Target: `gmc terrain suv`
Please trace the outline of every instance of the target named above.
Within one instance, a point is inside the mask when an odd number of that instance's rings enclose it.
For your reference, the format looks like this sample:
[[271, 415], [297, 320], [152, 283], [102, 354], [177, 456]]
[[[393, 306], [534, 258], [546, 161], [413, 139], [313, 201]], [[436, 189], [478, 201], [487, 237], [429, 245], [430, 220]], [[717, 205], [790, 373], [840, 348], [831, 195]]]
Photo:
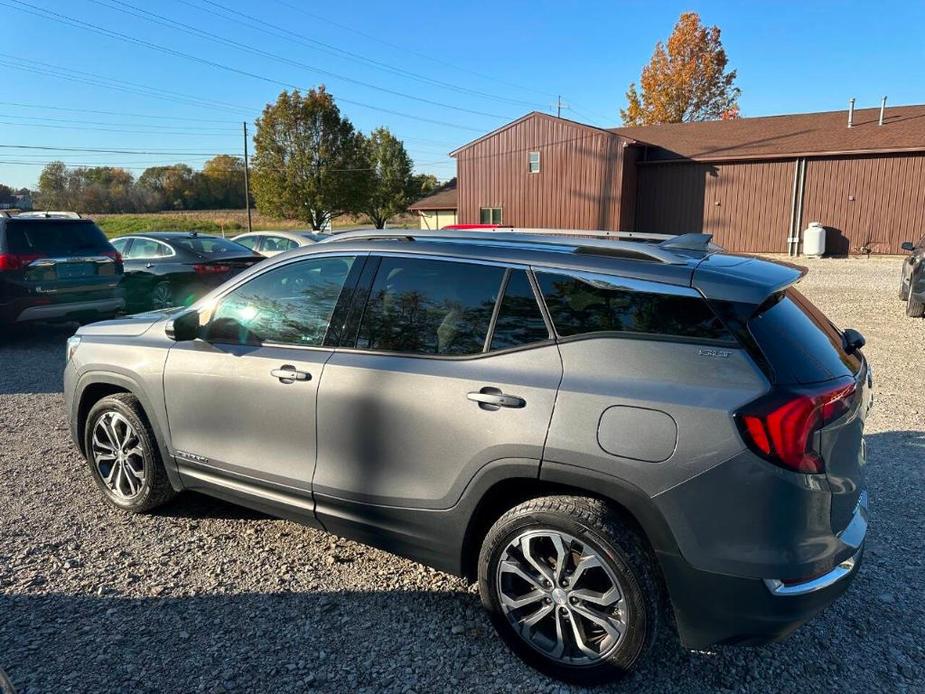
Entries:
[[116, 315], [125, 306], [120, 285], [123, 275], [122, 259], [101, 230], [90, 219], [83, 219], [74, 213], [55, 212], [25, 213], [13, 216], [0, 212], [0, 324], [37, 320], [99, 319]]
[[684, 647], [780, 640], [843, 592], [857, 573], [867, 527], [862, 430], [871, 401], [870, 375], [856, 330], [840, 331], [794, 288], [802, 269], [722, 252], [697, 233], [654, 244], [570, 235], [450, 230], [433, 232], [356, 232], [287, 252], [243, 272], [186, 310], [147, 314], [85, 326], [68, 342], [65, 391], [72, 432], [106, 501], [130, 512], [146, 512], [190, 488], [342, 535], [477, 581], [484, 607], [507, 646], [542, 671], [566, 680], [588, 684], [620, 676], [643, 658], [659, 630], [673, 621]]

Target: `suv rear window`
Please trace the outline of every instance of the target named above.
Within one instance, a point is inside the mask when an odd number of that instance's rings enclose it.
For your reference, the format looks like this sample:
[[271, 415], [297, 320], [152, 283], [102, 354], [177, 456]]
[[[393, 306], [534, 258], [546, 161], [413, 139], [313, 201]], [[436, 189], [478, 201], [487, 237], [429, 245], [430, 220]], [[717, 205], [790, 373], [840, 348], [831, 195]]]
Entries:
[[23, 221], [10, 220], [6, 227], [6, 243], [8, 251], [15, 254], [23, 254], [36, 253], [51, 256], [70, 256], [112, 250], [104, 233], [92, 221], [53, 221], [37, 220]]
[[536, 274], [556, 332], [562, 337], [601, 332], [612, 332], [633, 335], [680, 339], [721, 341], [732, 343], [735, 339], [703, 299], [672, 294], [629, 290], [619, 286], [619, 278], [614, 277], [611, 285], [608, 281], [543, 272]]
[[861, 360], [858, 354], [846, 354], [841, 334], [817, 308], [795, 289], [790, 288], [767, 301], [749, 321], [748, 328], [780, 382], [811, 383], [829, 380], [838, 377], [857, 374], [861, 366]]

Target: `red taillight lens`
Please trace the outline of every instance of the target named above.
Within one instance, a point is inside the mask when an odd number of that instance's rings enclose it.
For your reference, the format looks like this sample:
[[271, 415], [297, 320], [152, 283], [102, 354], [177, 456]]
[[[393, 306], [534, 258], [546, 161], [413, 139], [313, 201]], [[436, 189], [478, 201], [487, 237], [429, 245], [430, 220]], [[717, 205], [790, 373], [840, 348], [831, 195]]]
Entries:
[[212, 274], [225, 273], [231, 271], [231, 266], [220, 264], [193, 264], [194, 271], [198, 274]]
[[816, 474], [824, 472], [824, 462], [812, 449], [812, 436], [816, 431], [844, 414], [850, 409], [856, 389], [856, 383], [840, 381], [838, 386], [821, 389], [792, 392], [775, 392], [747, 406], [735, 415], [745, 441], [752, 450], [771, 462], [789, 470], [803, 473]]
[[38, 254], [22, 254], [0, 253], [0, 271], [9, 271], [21, 269], [42, 256]]
[[123, 259], [121, 255], [117, 250], [113, 249], [113, 250], [103, 252], [102, 255], [113, 259], [117, 263], [122, 263]]

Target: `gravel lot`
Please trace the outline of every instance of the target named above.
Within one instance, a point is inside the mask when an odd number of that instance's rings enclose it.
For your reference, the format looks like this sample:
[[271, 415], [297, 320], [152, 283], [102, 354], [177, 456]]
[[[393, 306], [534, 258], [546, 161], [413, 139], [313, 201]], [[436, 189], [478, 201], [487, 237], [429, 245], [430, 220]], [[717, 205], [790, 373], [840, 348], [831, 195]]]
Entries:
[[[42, 327], [0, 342], [0, 664], [21, 692], [184, 691], [566, 691], [523, 665], [501, 645], [481, 611], [477, 595], [460, 580], [361, 545], [192, 494], [183, 495], [158, 515], [132, 518], [103, 504], [68, 436], [60, 389], [66, 329]], [[800, 288], [839, 324], [863, 331], [875, 376], [875, 409], [868, 422], [869, 478], [873, 519], [865, 565], [850, 592], [784, 643], [761, 648], [724, 648], [711, 653], [687, 653], [663, 637], [648, 664], [616, 691], [925, 691], [925, 550], [925, 321], [907, 319], [897, 298], [898, 258], [806, 261], [812, 270]]]

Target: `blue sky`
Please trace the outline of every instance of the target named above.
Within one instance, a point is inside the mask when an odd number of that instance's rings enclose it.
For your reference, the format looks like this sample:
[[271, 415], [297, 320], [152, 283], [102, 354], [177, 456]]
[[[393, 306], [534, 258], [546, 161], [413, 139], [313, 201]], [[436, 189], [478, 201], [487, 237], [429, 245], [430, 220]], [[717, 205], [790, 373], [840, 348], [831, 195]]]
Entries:
[[[530, 110], [551, 110], [558, 95], [570, 106], [562, 115], [599, 125], [617, 126], [627, 84], [637, 79], [657, 40], [666, 38], [682, 10], [697, 10], [705, 23], [719, 25], [732, 67], [738, 70], [744, 116], [843, 109], [853, 95], [861, 106], [877, 106], [884, 94], [892, 105], [925, 102], [925, 2], [578, 2], [535, 0], [528, 2], [311, 2], [304, 0], [159, 0], [0, 0], [2, 90], [0, 94], [0, 145], [146, 151], [152, 154], [0, 148], [0, 183], [33, 186], [45, 161], [126, 166], [137, 175], [148, 165], [185, 161], [197, 167], [212, 154], [242, 152], [241, 121], [253, 119], [287, 85], [306, 88], [325, 82], [346, 115], [364, 132], [384, 124], [404, 140], [419, 169], [448, 179], [456, 171], [448, 151]], [[134, 42], [99, 33], [99, 29], [129, 36]], [[67, 18], [67, 24], [48, 18], [48, 11]]]

